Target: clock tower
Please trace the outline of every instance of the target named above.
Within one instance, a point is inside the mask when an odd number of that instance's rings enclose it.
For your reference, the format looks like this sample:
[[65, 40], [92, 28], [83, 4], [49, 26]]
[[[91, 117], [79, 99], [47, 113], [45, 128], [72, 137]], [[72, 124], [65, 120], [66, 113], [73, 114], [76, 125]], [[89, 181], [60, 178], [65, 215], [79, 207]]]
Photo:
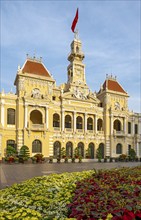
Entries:
[[68, 66], [67, 71], [68, 77], [67, 86], [67, 90], [68, 90], [76, 94], [77, 98], [79, 95], [77, 94], [81, 94], [83, 98], [83, 94], [85, 96], [87, 96], [89, 92], [89, 89], [86, 83], [85, 72], [85, 64], [83, 64], [84, 54], [82, 51], [82, 44], [78, 36], [75, 36], [74, 39], [71, 44], [71, 51], [68, 57], [68, 61], [70, 61], [70, 63]]

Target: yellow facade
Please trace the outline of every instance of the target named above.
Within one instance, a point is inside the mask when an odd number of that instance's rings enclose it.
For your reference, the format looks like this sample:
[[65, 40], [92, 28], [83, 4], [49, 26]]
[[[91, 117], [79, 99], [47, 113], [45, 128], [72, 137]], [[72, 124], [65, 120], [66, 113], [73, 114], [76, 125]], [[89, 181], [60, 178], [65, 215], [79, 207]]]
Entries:
[[7, 145], [13, 145], [19, 151], [22, 145], [26, 145], [29, 147], [31, 156], [37, 153], [41, 153], [46, 157], [57, 155], [62, 147], [67, 148], [67, 153], [71, 156], [77, 146], [81, 155], [85, 158], [88, 147], [91, 153], [91, 158], [96, 158], [96, 151], [100, 145], [102, 150], [103, 156], [117, 157], [121, 154], [128, 154], [129, 148], [134, 148], [138, 156], [141, 157], [141, 114], [129, 111], [128, 106], [128, 95], [113, 76], [106, 76], [105, 81], [98, 92], [91, 92], [86, 82], [85, 73], [85, 65], [83, 64], [84, 54], [82, 51], [82, 45], [80, 39], [74, 39], [71, 45], [71, 50], [68, 58], [69, 64], [67, 69], [68, 79], [67, 83], [62, 84], [58, 88], [54, 79], [44, 65], [40, 59], [26, 57], [28, 58], [22, 68], [18, 67], [15, 83], [16, 89], [16, 94], [11, 93], [5, 94], [3, 90], [0, 94], [0, 151], [1, 157], [5, 157], [5, 152]]

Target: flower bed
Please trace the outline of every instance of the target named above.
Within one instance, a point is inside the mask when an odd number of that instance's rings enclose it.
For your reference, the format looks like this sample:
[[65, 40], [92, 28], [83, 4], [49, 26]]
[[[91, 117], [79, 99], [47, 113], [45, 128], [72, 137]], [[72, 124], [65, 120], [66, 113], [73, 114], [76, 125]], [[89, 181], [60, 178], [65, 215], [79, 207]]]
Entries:
[[19, 220], [34, 220], [41, 219], [50, 220], [55, 218], [58, 219], [66, 219], [68, 214], [68, 210], [67, 205], [72, 201], [73, 193], [76, 187], [76, 182], [82, 180], [91, 176], [94, 171], [85, 171], [81, 172], [68, 173], [58, 174], [54, 174], [47, 176], [40, 177], [36, 177], [30, 180], [28, 180], [20, 184], [14, 184], [12, 187], [1, 190], [0, 195], [1, 198], [0, 203], [1, 210], [0, 211], [0, 219], [2, 220], [6, 219]]
[[104, 219], [111, 220], [109, 219], [118, 220], [122, 219], [125, 220], [137, 220], [141, 219], [141, 167], [136, 167], [132, 168], [126, 168], [101, 171], [87, 171], [70, 173], [54, 174], [48, 176], [38, 177], [26, 181], [20, 184], [15, 184], [11, 187], [1, 190], [0, 195], [1, 198], [0, 203], [1, 210], [0, 211], [0, 219], [3, 220], [7, 219], [18, 220], [43, 220], [41, 219], [50, 220], [76, 219], [81, 220], [86, 219], [91, 220]]
[[134, 168], [123, 168], [119, 170], [115, 169], [111, 171], [109, 170], [103, 172], [101, 171], [95, 173], [92, 177], [77, 183], [75, 194], [74, 198], [72, 203], [68, 205], [70, 212], [69, 217], [77, 218], [79, 220], [87, 219], [92, 220], [103, 219], [122, 220], [130, 220], [141, 219], [141, 167]]

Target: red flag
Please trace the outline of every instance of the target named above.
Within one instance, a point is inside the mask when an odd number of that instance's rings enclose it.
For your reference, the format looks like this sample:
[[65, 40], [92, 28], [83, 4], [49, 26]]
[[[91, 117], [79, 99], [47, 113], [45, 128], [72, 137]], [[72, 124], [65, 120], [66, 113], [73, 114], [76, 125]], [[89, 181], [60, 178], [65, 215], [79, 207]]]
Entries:
[[73, 20], [71, 28], [73, 32], [74, 32], [76, 24], [77, 24], [78, 18], [78, 7], [76, 13], [74, 20]]

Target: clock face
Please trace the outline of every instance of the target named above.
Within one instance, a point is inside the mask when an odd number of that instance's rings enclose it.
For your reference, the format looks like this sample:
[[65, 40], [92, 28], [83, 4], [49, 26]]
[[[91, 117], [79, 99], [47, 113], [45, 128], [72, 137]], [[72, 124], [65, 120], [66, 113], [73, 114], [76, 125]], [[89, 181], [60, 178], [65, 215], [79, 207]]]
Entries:
[[76, 73], [79, 78], [81, 74], [81, 72], [78, 68], [76, 72]]
[[120, 103], [119, 102], [115, 102], [115, 109], [120, 109]]

